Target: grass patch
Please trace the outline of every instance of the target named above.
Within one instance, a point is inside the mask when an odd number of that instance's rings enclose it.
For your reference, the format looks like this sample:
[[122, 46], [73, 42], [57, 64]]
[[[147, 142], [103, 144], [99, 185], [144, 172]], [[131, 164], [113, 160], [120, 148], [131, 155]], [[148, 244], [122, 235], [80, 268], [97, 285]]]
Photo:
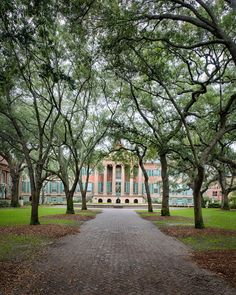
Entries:
[[236, 235], [234, 236], [222, 236], [224, 235], [217, 236], [213, 236], [209, 235], [211, 236], [203, 236], [189, 237], [181, 238], [180, 240], [185, 244], [189, 246], [195, 250], [205, 251], [206, 250], [236, 250]]
[[[25, 225], [29, 224], [30, 220], [31, 211], [31, 207], [26, 207], [22, 208], [12, 208], [0, 209], [0, 226], [17, 225]], [[61, 214], [65, 213], [66, 208], [57, 208], [43, 207], [39, 207], [39, 218], [45, 215], [48, 215]]]
[[[207, 209], [203, 208], [202, 211], [203, 215], [204, 223], [206, 227], [213, 227], [225, 229], [229, 229], [236, 230], [236, 210], [226, 211], [219, 209], [209, 208]], [[177, 210], [171, 210], [171, 215], [173, 216], [177, 216], [188, 217], [193, 219], [194, 217], [194, 213], [193, 208], [187, 208], [189, 209]]]
[[43, 246], [53, 241], [57, 238], [70, 234], [74, 234], [79, 232], [79, 226], [85, 221], [94, 218], [97, 213], [102, 211], [85, 210], [87, 211], [76, 210], [76, 214], [70, 215], [65, 215], [66, 209], [64, 208], [56, 208], [41, 206], [43, 207], [39, 207], [39, 217], [41, 225], [37, 226], [29, 226], [30, 221], [31, 207], [19, 208], [8, 208], [0, 209], [0, 229], [1, 233], [0, 246], [0, 261], [11, 261], [16, 260], [20, 261], [31, 257], [35, 254], [39, 253]]
[[[28, 225], [30, 221], [31, 207], [27, 207], [23, 208], [8, 208], [0, 209], [0, 226], [22, 225]], [[45, 222], [41, 217], [49, 215], [64, 214], [65, 214], [66, 210], [65, 208], [61, 208], [41, 207], [40, 205], [39, 210], [39, 218], [41, 223], [45, 225]], [[96, 210], [76, 210], [76, 214], [80, 215], [81, 216], [93, 216], [102, 211]], [[52, 222], [55, 223], [55, 220]]]
[[1, 235], [0, 246], [0, 260], [3, 261], [21, 259], [29, 258], [32, 255], [44, 245], [48, 243], [50, 240], [44, 237], [29, 236], [12, 234]]
[[193, 208], [189, 208], [185, 209], [171, 210], [171, 216], [162, 217], [158, 209], [154, 213], [150, 213], [143, 210], [136, 211], [144, 218], [151, 221], [161, 229], [166, 234], [173, 236], [177, 238], [190, 247], [195, 250], [205, 251], [212, 250], [236, 250], [236, 210], [229, 211], [225, 211], [213, 208], [203, 209], [203, 218], [206, 229], [202, 230], [196, 230], [194, 227], [194, 212]]
[[[220, 228], [228, 230], [236, 230], [236, 210], [226, 211], [220, 209], [210, 208], [203, 208], [202, 210], [205, 227], [209, 227]], [[182, 208], [184, 209], [173, 210], [172, 209], [170, 213], [172, 217], [183, 218], [181, 222], [177, 220], [173, 222], [174, 219], [171, 220], [167, 217], [161, 221], [157, 221], [156, 225], [166, 226], [182, 225], [194, 225], [194, 212], [193, 208]], [[140, 214], [140, 216], [144, 218], [154, 216], [160, 216], [160, 210], [155, 210], [152, 214], [144, 210], [137, 210], [136, 212]]]

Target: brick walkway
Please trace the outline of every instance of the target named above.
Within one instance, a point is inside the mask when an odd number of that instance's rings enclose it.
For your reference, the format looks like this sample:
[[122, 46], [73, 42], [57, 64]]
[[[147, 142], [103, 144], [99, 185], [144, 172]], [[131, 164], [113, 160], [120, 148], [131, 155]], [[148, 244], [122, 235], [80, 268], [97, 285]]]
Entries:
[[126, 295], [171, 294], [197, 294], [201, 295], [208, 294], [236, 294], [236, 290], [231, 289], [223, 280], [204, 270], [200, 269], [187, 258], [188, 254], [188, 249], [176, 240], [161, 233], [151, 222], [141, 219], [134, 211], [125, 209], [105, 209], [102, 214], [97, 215], [96, 219], [85, 223], [81, 228], [81, 234], [64, 238], [50, 248], [47, 256], [35, 265], [36, 269], [44, 273], [44, 279], [40, 281], [38, 289], [31, 289], [31, 294], [69, 294], [73, 295], [114, 294]]

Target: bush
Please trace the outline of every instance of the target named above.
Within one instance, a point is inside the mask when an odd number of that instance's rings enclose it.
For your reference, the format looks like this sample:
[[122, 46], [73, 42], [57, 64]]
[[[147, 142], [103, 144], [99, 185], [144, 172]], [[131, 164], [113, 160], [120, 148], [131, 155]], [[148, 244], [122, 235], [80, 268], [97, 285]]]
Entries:
[[231, 197], [230, 200], [230, 208], [232, 209], [236, 209], [236, 197]]
[[24, 206], [31, 206], [31, 202], [29, 201], [24, 201]]
[[8, 201], [4, 200], [0, 200], [0, 208], [6, 208], [10, 207], [10, 205]]
[[208, 208], [221, 208], [221, 207], [220, 203], [209, 203]]

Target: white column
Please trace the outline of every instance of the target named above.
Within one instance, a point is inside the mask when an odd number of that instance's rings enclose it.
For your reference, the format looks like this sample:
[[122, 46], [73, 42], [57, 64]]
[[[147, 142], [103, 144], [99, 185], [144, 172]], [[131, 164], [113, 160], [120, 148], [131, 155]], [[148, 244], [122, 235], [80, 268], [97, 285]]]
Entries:
[[115, 163], [112, 167], [112, 195], [115, 196], [116, 194], [116, 167]]
[[106, 195], [107, 193], [107, 163], [104, 168], [104, 172], [103, 185], [103, 195]]
[[134, 166], [131, 165], [130, 170], [130, 190], [129, 195], [132, 196], [133, 194], [133, 189], [134, 177], [133, 179], [134, 175]]
[[125, 194], [125, 166], [123, 165], [121, 165], [121, 196], [124, 196]]
[[142, 175], [142, 171], [140, 166], [139, 165], [138, 174], [138, 195], [142, 195], [142, 179], [143, 179]]
[[95, 167], [94, 174], [94, 195], [98, 195], [98, 172], [96, 168]]

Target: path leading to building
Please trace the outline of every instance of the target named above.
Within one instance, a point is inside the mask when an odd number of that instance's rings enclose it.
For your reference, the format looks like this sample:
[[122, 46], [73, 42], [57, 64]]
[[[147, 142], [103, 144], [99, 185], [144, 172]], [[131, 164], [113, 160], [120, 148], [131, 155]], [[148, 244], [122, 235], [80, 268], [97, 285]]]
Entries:
[[77, 295], [110, 294], [128, 295], [175, 294], [197, 294], [201, 295], [208, 294], [236, 294], [236, 290], [231, 289], [224, 281], [212, 274], [197, 267], [188, 257], [188, 249], [178, 241], [161, 233], [151, 222], [141, 219], [134, 211], [127, 209], [104, 209], [103, 213], [99, 214], [95, 219], [85, 223], [81, 228], [81, 234], [64, 238], [50, 248], [47, 256], [35, 265], [35, 269], [44, 273], [44, 278], [40, 280], [39, 286], [30, 294], [66, 294]]

